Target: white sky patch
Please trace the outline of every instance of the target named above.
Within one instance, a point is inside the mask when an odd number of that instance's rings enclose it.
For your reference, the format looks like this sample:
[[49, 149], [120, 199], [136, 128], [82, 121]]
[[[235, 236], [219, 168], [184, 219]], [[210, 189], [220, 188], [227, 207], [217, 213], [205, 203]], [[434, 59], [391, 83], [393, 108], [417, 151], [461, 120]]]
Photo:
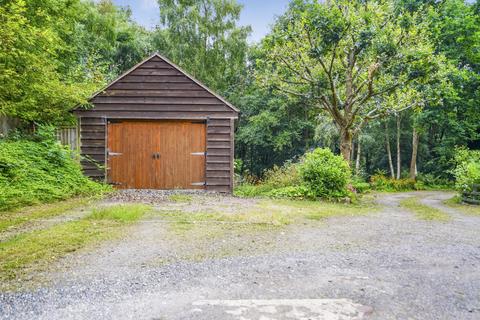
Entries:
[[158, 8], [158, 4], [157, 0], [141, 0], [140, 3], [141, 9], [156, 9]]

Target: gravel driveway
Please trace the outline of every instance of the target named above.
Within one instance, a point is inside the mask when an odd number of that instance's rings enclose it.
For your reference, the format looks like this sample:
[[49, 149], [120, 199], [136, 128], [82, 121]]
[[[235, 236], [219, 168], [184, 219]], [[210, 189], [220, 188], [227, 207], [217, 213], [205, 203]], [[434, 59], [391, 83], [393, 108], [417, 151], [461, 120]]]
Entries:
[[[106, 243], [95, 251], [72, 255], [60, 263], [55, 273], [45, 274], [50, 282], [39, 289], [17, 293], [0, 294], [0, 318], [9, 319], [290, 319], [480, 319], [480, 216], [469, 216], [443, 205], [443, 201], [453, 194], [440, 192], [381, 194], [376, 200], [383, 208], [369, 215], [331, 218], [318, 223], [294, 224], [281, 228], [253, 232], [240, 230], [229, 232], [210, 241], [194, 236], [174, 236], [161, 221], [145, 220], [135, 226], [128, 237], [114, 242]], [[424, 204], [443, 210], [452, 217], [448, 222], [418, 220], [412, 213], [399, 207], [399, 200], [413, 196], [421, 197]], [[214, 203], [225, 208], [252, 205], [252, 201], [225, 197], [206, 196], [202, 205], [209, 208]]]

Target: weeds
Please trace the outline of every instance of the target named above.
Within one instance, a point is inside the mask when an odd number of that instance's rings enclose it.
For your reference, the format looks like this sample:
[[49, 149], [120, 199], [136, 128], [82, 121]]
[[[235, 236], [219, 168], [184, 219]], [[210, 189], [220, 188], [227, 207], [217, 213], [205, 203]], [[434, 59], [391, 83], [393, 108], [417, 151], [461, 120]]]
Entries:
[[0, 243], [0, 280], [2, 280], [2, 287], [8, 285], [7, 280], [20, 279], [29, 270], [41, 270], [51, 263], [71, 252], [73, 252], [98, 241], [113, 238], [120, 234], [122, 227], [139, 219], [150, 207], [143, 205], [120, 205], [94, 210], [91, 214], [80, 220], [55, 225], [49, 228], [19, 235]]
[[458, 210], [464, 213], [465, 214], [471, 215], [480, 216], [480, 206], [476, 205], [471, 205], [463, 203], [462, 204], [461, 198], [460, 196], [456, 196], [452, 198], [445, 201], [443, 203], [450, 207]]
[[438, 221], [446, 221], [450, 219], [449, 215], [438, 209], [422, 204], [419, 199], [415, 197], [410, 197], [412, 198], [407, 198], [400, 201], [400, 205], [405, 208], [413, 212], [418, 218], [423, 220]]
[[184, 203], [188, 203], [192, 201], [193, 199], [192, 195], [184, 194], [171, 194], [168, 199], [173, 202]]

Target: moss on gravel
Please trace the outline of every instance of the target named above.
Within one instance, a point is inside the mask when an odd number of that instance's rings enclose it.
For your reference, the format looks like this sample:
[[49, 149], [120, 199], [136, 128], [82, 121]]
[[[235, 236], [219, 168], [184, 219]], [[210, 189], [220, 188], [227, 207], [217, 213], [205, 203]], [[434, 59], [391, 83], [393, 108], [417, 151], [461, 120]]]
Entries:
[[461, 198], [458, 196], [456, 196], [452, 198], [445, 201], [444, 200], [444, 204], [461, 212], [465, 214], [477, 216], [480, 216], [480, 205], [472, 205], [466, 204], [461, 202]]
[[377, 210], [377, 206], [370, 202], [364, 202], [356, 204], [348, 204], [314, 201], [280, 200], [265, 200], [258, 201], [255, 205], [245, 209], [240, 207], [234, 212], [227, 212], [217, 211], [213, 208], [209, 211], [202, 209], [202, 211], [185, 211], [181, 209], [177, 209], [173, 210], [168, 208], [156, 211], [153, 215], [162, 218], [171, 223], [172, 229], [176, 232], [183, 232], [191, 230], [197, 226], [207, 234], [213, 229], [215, 225], [229, 225], [235, 227], [247, 229], [274, 228], [285, 226], [294, 223], [300, 223], [306, 220], [322, 220], [330, 217], [339, 216], [348, 216], [368, 214]]
[[448, 214], [438, 209], [421, 203], [419, 198], [415, 197], [410, 197], [400, 201], [400, 206], [405, 208], [414, 213], [416, 217], [423, 220], [438, 221], [447, 221], [451, 218]]
[[8, 289], [11, 280], [20, 280], [28, 273], [41, 270], [59, 258], [84, 247], [102, 240], [114, 238], [120, 234], [123, 227], [141, 218], [144, 213], [151, 208], [144, 205], [118, 205], [94, 210], [90, 214], [79, 220], [58, 224], [46, 229], [29, 232], [16, 236], [0, 244], [0, 278], [1, 282], [0, 289]]

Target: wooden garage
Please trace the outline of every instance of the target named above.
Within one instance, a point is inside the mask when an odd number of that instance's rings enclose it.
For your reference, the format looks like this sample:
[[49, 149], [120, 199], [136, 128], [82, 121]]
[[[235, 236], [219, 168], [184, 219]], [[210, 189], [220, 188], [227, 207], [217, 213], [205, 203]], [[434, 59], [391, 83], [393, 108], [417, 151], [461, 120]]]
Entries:
[[231, 192], [233, 185], [234, 122], [238, 117], [238, 110], [224, 99], [213, 92], [161, 55], [154, 54], [137, 65], [91, 97], [90, 102], [94, 108], [78, 108], [73, 111], [79, 120], [80, 134], [80, 149], [83, 157], [82, 164], [85, 174], [96, 179], [103, 179], [121, 189], [202, 189], [221, 192]]

